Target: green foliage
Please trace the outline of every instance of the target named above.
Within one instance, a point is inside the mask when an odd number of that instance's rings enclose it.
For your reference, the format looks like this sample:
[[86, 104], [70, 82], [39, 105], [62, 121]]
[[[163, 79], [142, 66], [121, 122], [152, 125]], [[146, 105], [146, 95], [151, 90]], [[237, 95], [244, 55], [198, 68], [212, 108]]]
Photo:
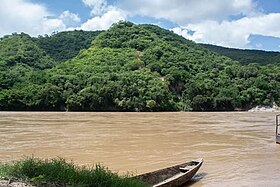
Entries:
[[274, 63], [280, 63], [280, 52], [267, 51], [255, 50], [238, 49], [228, 48], [213, 45], [205, 44], [199, 44], [202, 46], [221, 55], [227, 56], [228, 57], [234, 60], [236, 60], [240, 62], [245, 65], [253, 63], [258, 63], [256, 64], [264, 65]]
[[76, 56], [82, 49], [86, 49], [90, 47], [91, 43], [95, 38], [97, 35], [101, 33], [101, 31], [88, 31], [76, 30], [74, 31], [66, 31], [58, 33], [55, 33], [49, 36], [45, 34], [45, 37], [40, 36], [34, 40], [50, 57], [59, 62], [63, 61], [68, 60]]
[[18, 64], [24, 64], [36, 69], [44, 69], [53, 67], [56, 64], [54, 60], [53, 60], [33, 41], [31, 37], [26, 34], [22, 33], [20, 34], [15, 34], [8, 36], [4, 36], [0, 41], [0, 61], [4, 61], [3, 65], [7, 67], [12, 67]]
[[147, 31], [147, 30], [141, 28], [141, 26], [135, 25], [129, 22], [120, 22], [116, 24], [113, 24], [112, 28], [107, 31], [100, 34], [93, 43], [93, 44], [101, 47], [120, 48], [132, 48], [137, 50], [142, 51], [146, 48], [151, 45], [154, 40], [154, 37], [152, 33]]
[[[245, 110], [257, 105], [270, 105], [274, 102], [280, 105], [280, 69], [279, 62], [265, 65], [256, 63], [243, 65], [224, 56], [219, 55], [167, 30], [151, 25], [138, 25], [128, 22], [120, 22], [112, 26], [109, 30], [102, 32], [95, 32], [75, 31], [58, 33], [51, 36], [32, 38], [25, 34], [6, 36], [0, 40], [0, 44], [6, 48], [0, 48], [0, 110], [57, 110], [80, 111], [186, 111], [192, 110], [199, 111]], [[31, 60], [27, 61], [17, 58], [18, 54], [28, 54]]]
[[29, 181], [37, 186], [41, 186], [46, 183], [51, 186], [55, 184], [59, 185], [68, 186], [85, 186], [108, 187], [125, 187], [132, 186], [138, 187], [149, 186], [141, 181], [134, 179], [130, 178], [130, 176], [119, 177], [116, 173], [113, 173], [103, 166], [98, 164], [91, 168], [80, 167], [75, 164], [71, 162], [66, 162], [65, 159], [60, 158], [48, 160], [43, 160], [36, 158], [32, 157], [17, 161], [13, 163], [0, 164], [0, 175], [8, 177], [15, 177], [20, 179]]

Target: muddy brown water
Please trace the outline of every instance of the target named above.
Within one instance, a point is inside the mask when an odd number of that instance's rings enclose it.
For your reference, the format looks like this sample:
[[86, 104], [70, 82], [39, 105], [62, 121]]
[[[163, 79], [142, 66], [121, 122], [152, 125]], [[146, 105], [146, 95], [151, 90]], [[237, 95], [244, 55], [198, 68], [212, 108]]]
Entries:
[[280, 145], [275, 143], [275, 113], [250, 113], [246, 112], [220, 113], [104, 113], [80, 113], [26, 112], [0, 112], [0, 161], [4, 162], [32, 155], [44, 158], [63, 157], [82, 165], [91, 165], [95, 163], [101, 163], [110, 169], [121, 174], [128, 172], [138, 174], [161, 168], [197, 158], [204, 158], [204, 163], [192, 182], [188, 184], [195, 187], [206, 186], [280, 186]]

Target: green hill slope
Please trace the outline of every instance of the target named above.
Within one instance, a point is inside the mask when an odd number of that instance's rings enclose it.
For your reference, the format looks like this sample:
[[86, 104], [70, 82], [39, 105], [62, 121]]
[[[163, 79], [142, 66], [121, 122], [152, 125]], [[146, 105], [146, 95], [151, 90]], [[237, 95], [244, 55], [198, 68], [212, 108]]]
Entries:
[[217, 53], [218, 54], [226, 56], [234, 60], [236, 60], [242, 63], [242, 64], [246, 64], [255, 63], [263, 65], [267, 64], [276, 63], [280, 63], [280, 52], [265, 51], [257, 50], [253, 50], [237, 49], [229, 48], [218, 46], [206, 44], [199, 44], [202, 46], [208, 49]]
[[[138, 25], [128, 22], [121, 22], [113, 25], [109, 30], [100, 33], [95, 37], [89, 48], [78, 47], [81, 50], [77, 56], [64, 62], [59, 63], [51, 69], [39, 70], [36, 76], [31, 76], [19, 84], [8, 87], [3, 87], [0, 91], [0, 110], [59, 110], [82, 111], [168, 111], [191, 110], [195, 111], [244, 110], [256, 105], [267, 105], [273, 102], [280, 104], [280, 67], [276, 64], [261, 66], [256, 64], [242, 65], [238, 62], [212, 52], [186, 39], [171, 32], [152, 25]], [[60, 55], [63, 50], [68, 54], [67, 48], [61, 47]], [[71, 55], [76, 54], [76, 50]]]
[[76, 30], [74, 31], [66, 31], [58, 33], [53, 34], [50, 36], [47, 35], [43, 37], [41, 36], [37, 38], [34, 38], [34, 40], [39, 46], [42, 49], [51, 57], [55, 60], [59, 62], [63, 61], [68, 60], [74, 57], [78, 54], [80, 50], [89, 48], [91, 45], [91, 43], [95, 38], [101, 31], [88, 31]]
[[29, 67], [37, 69], [44, 69], [53, 67], [56, 64], [55, 61], [50, 58], [32, 39], [29, 35], [22, 33], [20, 34], [15, 34], [1, 38], [0, 43], [0, 61], [2, 61], [2, 65], [4, 65], [10, 67], [20, 64], [29, 66]]
[[32, 39], [29, 35], [22, 33], [20, 34], [15, 34], [8, 36], [6, 36], [0, 39], [0, 92], [4, 89], [9, 89], [13, 87], [21, 86], [21, 84], [28, 84], [29, 79], [38, 82], [42, 76], [42, 72], [44, 69], [48, 69], [58, 64], [42, 50]]

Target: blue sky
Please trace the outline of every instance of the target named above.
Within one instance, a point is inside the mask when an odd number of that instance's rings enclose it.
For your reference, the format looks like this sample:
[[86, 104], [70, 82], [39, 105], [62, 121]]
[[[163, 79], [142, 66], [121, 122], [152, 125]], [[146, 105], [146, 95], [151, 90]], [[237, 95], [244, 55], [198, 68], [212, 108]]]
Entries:
[[109, 28], [112, 23], [122, 20], [127, 20], [138, 24], [143, 23], [155, 24], [172, 31], [196, 42], [207, 43], [229, 47], [280, 51], [280, 0], [171, 0], [84, 0], [1, 0], [0, 13], [0, 36], [17, 32], [24, 32], [34, 36], [48, 34], [57, 31], [80, 29], [87, 30], [105, 30]]

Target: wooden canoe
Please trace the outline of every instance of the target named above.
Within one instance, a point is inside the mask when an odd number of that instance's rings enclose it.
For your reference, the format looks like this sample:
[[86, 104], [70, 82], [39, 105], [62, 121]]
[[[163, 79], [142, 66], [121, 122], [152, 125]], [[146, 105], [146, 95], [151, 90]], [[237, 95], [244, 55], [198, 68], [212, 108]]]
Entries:
[[196, 159], [198, 160], [193, 160], [189, 162], [184, 163], [162, 169], [147, 173], [141, 174], [142, 175], [135, 176], [135, 178], [143, 181], [149, 184], [154, 187], [176, 187], [181, 186], [192, 178], [196, 173], [202, 164], [203, 163], [203, 159]]

